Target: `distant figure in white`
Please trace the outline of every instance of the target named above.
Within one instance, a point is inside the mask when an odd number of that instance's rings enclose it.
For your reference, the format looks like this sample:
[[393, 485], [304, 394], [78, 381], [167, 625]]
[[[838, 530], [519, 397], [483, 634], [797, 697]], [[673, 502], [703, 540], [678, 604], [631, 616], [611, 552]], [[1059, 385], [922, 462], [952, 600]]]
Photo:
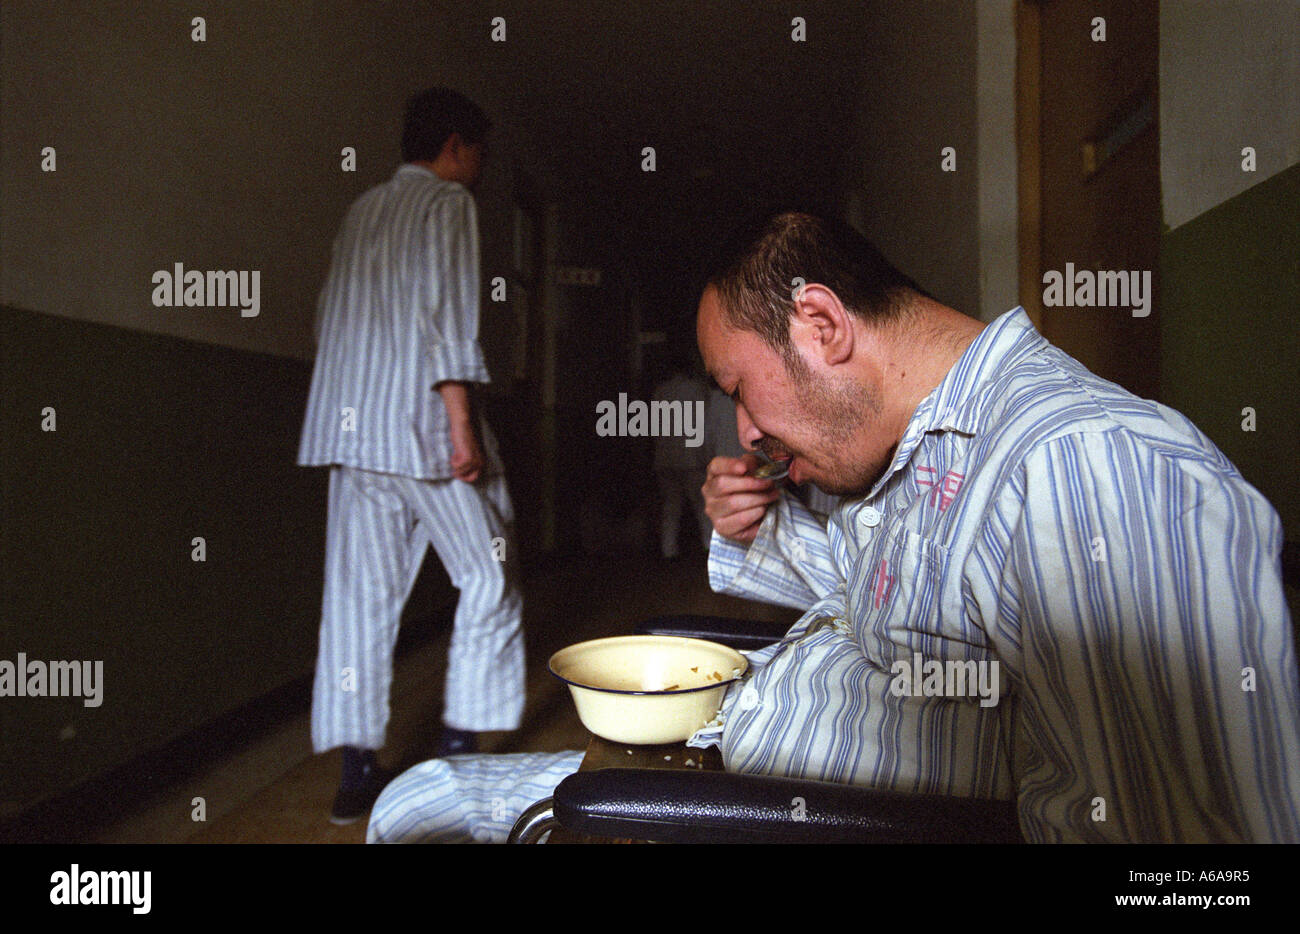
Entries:
[[[654, 439], [654, 467], [662, 497], [661, 528], [661, 554], [666, 560], [679, 557], [679, 532], [683, 511], [692, 512], [698, 524], [703, 547], [707, 553], [712, 531], [712, 524], [705, 513], [702, 487], [708, 462], [710, 458], [710, 434], [706, 415], [706, 425], [703, 445], [689, 448], [682, 437], [660, 436]], [[670, 377], [655, 388], [652, 398], [656, 402], [681, 401], [683, 409], [705, 399], [709, 390], [703, 380], [691, 374], [685, 365], [678, 365]], [[732, 437], [736, 436], [733, 422]]]
[[705, 463], [715, 457], [723, 457], [740, 458], [746, 451], [739, 440], [735, 402], [728, 396], [715, 386], [709, 389], [709, 394], [706, 401], [705, 424]]

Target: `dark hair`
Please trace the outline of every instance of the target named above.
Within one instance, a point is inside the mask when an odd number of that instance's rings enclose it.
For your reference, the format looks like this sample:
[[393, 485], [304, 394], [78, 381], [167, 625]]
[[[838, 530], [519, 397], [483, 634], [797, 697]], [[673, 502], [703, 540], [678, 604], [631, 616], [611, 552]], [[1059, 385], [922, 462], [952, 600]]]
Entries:
[[887, 261], [877, 248], [848, 224], [833, 217], [807, 210], [787, 208], [754, 216], [742, 223], [722, 244], [706, 268], [702, 288], [712, 286], [717, 290], [727, 322], [734, 328], [755, 332], [790, 364], [794, 355], [789, 328], [796, 279], [821, 284], [834, 291], [845, 307], [866, 321], [882, 322], [897, 319], [905, 308], [909, 291], [928, 297], [928, 293]]
[[479, 106], [455, 90], [443, 87], [434, 87], [415, 95], [407, 102], [401, 144], [403, 161], [435, 161], [451, 134], [458, 133], [467, 144], [483, 143], [492, 124]]

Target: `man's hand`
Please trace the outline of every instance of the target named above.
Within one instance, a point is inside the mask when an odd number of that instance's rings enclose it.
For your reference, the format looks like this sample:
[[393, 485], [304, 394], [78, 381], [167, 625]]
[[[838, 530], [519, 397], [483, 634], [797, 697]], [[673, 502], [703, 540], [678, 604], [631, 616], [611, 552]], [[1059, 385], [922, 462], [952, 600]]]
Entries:
[[472, 422], [457, 423], [453, 422], [450, 427], [450, 438], [452, 445], [452, 454], [450, 464], [453, 473], [456, 478], [467, 483], [474, 483], [478, 478], [484, 465], [484, 454]]
[[780, 486], [773, 481], [751, 477], [746, 474], [760, 463], [754, 454], [746, 454], [740, 458], [716, 457], [708, 464], [706, 481], [702, 489], [706, 512], [719, 535], [737, 543], [748, 545], [756, 538], [759, 527], [769, 505], [780, 496]]
[[474, 483], [480, 475], [484, 464], [484, 455], [477, 431], [469, 385], [460, 382], [444, 381], [435, 387], [441, 396], [447, 411], [452, 452], [450, 466], [454, 476], [467, 483]]

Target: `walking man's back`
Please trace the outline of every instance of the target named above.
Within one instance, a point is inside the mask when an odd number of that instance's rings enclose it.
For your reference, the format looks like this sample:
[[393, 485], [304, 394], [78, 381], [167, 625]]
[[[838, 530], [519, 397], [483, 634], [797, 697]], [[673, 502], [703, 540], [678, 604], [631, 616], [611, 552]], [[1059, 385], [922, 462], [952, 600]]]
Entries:
[[430, 543], [461, 595], [449, 654], [440, 755], [474, 750], [476, 732], [517, 728], [523, 701], [522, 602], [512, 581], [511, 504], [492, 436], [474, 409], [472, 386], [489, 380], [478, 339], [480, 284], [476, 208], [470, 191], [479, 180], [489, 122], [477, 106], [452, 90], [431, 89], [408, 102], [402, 145], [404, 162], [390, 180], [366, 192], [350, 207], [334, 245], [330, 271], [317, 310], [318, 351], [297, 463], [331, 467], [321, 640], [313, 695], [312, 738], [317, 753], [343, 746], [343, 774], [332, 819], [345, 823], [364, 816], [388, 777], [375, 760], [385, 738], [393, 653], [400, 614]]

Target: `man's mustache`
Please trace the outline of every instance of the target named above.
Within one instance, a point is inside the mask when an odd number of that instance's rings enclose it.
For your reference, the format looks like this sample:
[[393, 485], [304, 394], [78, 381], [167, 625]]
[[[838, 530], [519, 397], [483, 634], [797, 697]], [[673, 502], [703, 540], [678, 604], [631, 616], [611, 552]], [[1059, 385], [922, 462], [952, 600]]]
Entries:
[[792, 459], [793, 454], [779, 442], [769, 437], [764, 437], [758, 441], [755, 445], [765, 456], [771, 460], [787, 460]]

